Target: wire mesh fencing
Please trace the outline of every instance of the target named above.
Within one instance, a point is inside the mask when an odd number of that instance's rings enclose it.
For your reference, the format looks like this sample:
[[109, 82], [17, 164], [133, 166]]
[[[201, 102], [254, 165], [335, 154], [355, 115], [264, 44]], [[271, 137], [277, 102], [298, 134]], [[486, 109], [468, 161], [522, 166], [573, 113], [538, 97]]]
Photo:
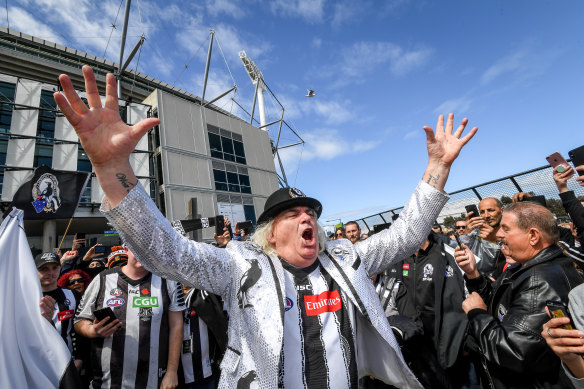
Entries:
[[[562, 206], [557, 187], [553, 178], [553, 169], [549, 166], [543, 166], [538, 168], [516, 174], [449, 193], [450, 199], [443, 208], [437, 220], [440, 224], [450, 227], [458, 220], [464, 218], [466, 213], [465, 206], [473, 204], [477, 205], [482, 199], [492, 197], [498, 199], [504, 204], [511, 203], [514, 193], [524, 192], [534, 195], [545, 197], [548, 209], [556, 216], [559, 222], [565, 222], [569, 219]], [[363, 231], [372, 231], [376, 225], [391, 223], [393, 214], [398, 216], [403, 206], [360, 218], [357, 222]], [[572, 177], [568, 182], [568, 189], [574, 191], [576, 196], [584, 196], [584, 187], [579, 186]]]

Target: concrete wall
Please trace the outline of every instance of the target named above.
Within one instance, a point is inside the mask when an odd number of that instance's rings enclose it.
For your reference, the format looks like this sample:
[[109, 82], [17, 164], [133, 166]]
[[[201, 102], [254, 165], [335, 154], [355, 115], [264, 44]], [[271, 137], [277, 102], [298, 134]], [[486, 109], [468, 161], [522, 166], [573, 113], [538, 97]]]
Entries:
[[[226, 197], [242, 205], [242, 198], [246, 198], [246, 203], [253, 203], [257, 219], [261, 213], [267, 196], [278, 188], [278, 182], [268, 134], [242, 121], [192, 103], [169, 94], [157, 91], [143, 101], [157, 107], [160, 120], [160, 136], [163, 166], [163, 187], [167, 219], [174, 220], [186, 218], [189, 212], [189, 202], [192, 197], [197, 199], [198, 213], [205, 218], [218, 215], [217, 194], [232, 195]], [[211, 157], [207, 129], [207, 123], [242, 136], [247, 165], [240, 164]], [[247, 168], [252, 190], [252, 194], [219, 191], [215, 190], [212, 161], [220, 161], [224, 163]], [[213, 229], [209, 228], [203, 231], [203, 239], [212, 239]]]

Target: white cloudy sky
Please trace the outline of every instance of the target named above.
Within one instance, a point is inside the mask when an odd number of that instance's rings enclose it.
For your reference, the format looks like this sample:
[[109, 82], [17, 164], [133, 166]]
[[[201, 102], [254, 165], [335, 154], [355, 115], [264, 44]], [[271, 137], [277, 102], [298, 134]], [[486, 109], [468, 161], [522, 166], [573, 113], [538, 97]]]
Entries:
[[[304, 147], [291, 148], [282, 153], [289, 181], [324, 203], [323, 221], [337, 217], [350, 219], [404, 204], [422, 174], [427, 160], [422, 125], [434, 126], [438, 115], [454, 112], [457, 120], [469, 116], [471, 126], [479, 126], [479, 132], [455, 164], [446, 190], [451, 191], [546, 164], [545, 157], [555, 151], [563, 153], [584, 143], [582, 124], [584, 52], [581, 27], [584, 3], [573, 0], [559, 2], [522, 0], [485, 2], [389, 0], [385, 1], [361, 0], [233, 0], [177, 1], [133, 0], [127, 46], [129, 52], [142, 33], [147, 37], [138, 62], [134, 60], [131, 67], [200, 96], [210, 29], [216, 30], [216, 37], [206, 98], [211, 98], [237, 84], [237, 101], [251, 111], [253, 88], [239, 60], [238, 51], [245, 50], [261, 69], [268, 85], [286, 109], [285, 120], [307, 141]], [[123, 4], [116, 0], [7, 0], [0, 24], [118, 62]], [[268, 121], [280, 118], [277, 101], [267, 96]], [[241, 114], [226, 98], [218, 103], [226, 110]], [[290, 131], [283, 131], [281, 143], [296, 141]], [[317, 96], [310, 99], [304, 97], [307, 88], [316, 90]]]

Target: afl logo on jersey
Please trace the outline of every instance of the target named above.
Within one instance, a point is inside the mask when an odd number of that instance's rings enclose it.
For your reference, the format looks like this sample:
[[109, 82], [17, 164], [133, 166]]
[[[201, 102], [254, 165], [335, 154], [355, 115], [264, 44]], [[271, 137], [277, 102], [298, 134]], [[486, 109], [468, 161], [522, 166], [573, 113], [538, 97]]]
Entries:
[[110, 307], [116, 307], [121, 306], [125, 304], [125, 300], [121, 298], [112, 298], [107, 301], [107, 305]]
[[293, 306], [294, 305], [292, 300], [290, 298], [286, 297], [285, 310], [285, 311], [289, 311]]

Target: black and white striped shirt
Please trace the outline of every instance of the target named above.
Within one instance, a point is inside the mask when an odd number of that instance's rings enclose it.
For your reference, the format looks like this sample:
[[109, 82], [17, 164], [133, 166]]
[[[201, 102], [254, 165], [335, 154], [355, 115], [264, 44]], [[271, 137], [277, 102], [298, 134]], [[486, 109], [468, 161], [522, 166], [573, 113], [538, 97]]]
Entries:
[[58, 287], [57, 289], [47, 292], [43, 292], [44, 296], [50, 296], [55, 299], [55, 304], [52, 319], [52, 323], [67, 345], [74, 358], [76, 355], [76, 336], [73, 327], [73, 321], [75, 313], [79, 300], [79, 294], [71, 290]]
[[213, 362], [212, 358], [216, 351], [217, 345], [215, 340], [206, 323], [202, 320], [193, 307], [192, 303], [196, 293], [209, 294], [206, 292], [194, 288], [189, 291], [185, 297], [187, 308], [184, 315], [183, 349], [182, 350], [181, 359], [185, 383], [197, 382], [209, 377], [213, 374], [212, 367]]
[[286, 388], [304, 388], [311, 389], [334, 388], [357, 388], [358, 379], [354, 340], [353, 307], [336, 283], [317, 260], [313, 265], [302, 269], [283, 262], [285, 279], [286, 303], [284, 325], [284, 333], [283, 360], [280, 365], [280, 373], [279, 386]]
[[105, 338], [96, 338], [92, 343], [93, 388], [158, 388], [161, 380], [166, 372], [166, 365], [168, 360], [169, 336], [168, 311], [181, 311], [185, 309], [183, 292], [179, 284], [173, 281], [168, 281], [150, 273], [141, 279], [133, 280], [126, 276], [119, 267], [101, 273], [92, 281], [85, 293], [75, 318], [75, 322], [85, 319], [94, 321], [93, 310], [110, 306], [122, 324], [121, 328], [112, 336]]

